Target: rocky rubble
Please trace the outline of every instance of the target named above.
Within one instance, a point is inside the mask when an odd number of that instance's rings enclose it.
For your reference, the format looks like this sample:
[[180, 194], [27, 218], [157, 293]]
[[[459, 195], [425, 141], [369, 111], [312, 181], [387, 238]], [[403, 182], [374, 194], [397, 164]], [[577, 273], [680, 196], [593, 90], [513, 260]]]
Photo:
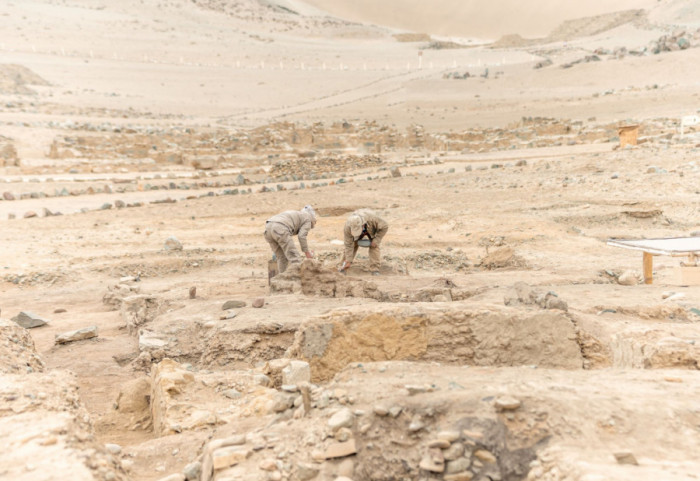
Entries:
[[61, 370], [46, 371], [42, 360], [37, 354], [28, 331], [11, 322], [0, 319], [0, 435], [3, 440], [3, 449], [0, 453], [0, 478], [22, 480], [55, 479], [59, 472], [62, 479], [112, 481], [127, 480], [120, 462], [111, 455], [105, 447], [96, 442], [89, 416], [81, 403], [75, 378], [72, 374]]
[[[298, 180], [313, 179], [332, 172], [337, 173], [380, 166], [383, 160], [375, 154], [408, 150], [481, 152], [562, 145], [571, 141], [578, 143], [608, 142], [617, 135], [617, 124], [591, 124], [563, 119], [530, 117], [515, 125], [510, 125], [505, 128], [478, 128], [452, 132], [427, 133], [421, 125], [408, 126], [404, 132], [372, 122], [357, 123], [339, 122], [330, 125], [316, 124], [277, 123], [247, 131], [219, 131], [173, 128], [158, 128], [134, 126], [119, 134], [108, 136], [68, 136], [55, 138], [49, 154], [51, 158], [74, 158], [87, 159], [110, 158], [117, 162], [128, 159], [148, 159], [155, 164], [186, 165], [197, 170], [211, 170], [229, 168], [239, 164], [243, 155], [254, 155], [271, 163], [270, 174], [276, 179]], [[654, 135], [659, 134], [652, 122], [642, 126]], [[600, 58], [593, 55], [581, 61], [592, 61]], [[364, 152], [372, 155], [355, 155]]]
[[[238, 418], [221, 427], [184, 471], [162, 479], [191, 479], [186, 473], [199, 471], [201, 481], [289, 479], [295, 481], [422, 479], [467, 480], [507, 479], [550, 480], [575, 476], [579, 465], [585, 464], [588, 473], [615, 473], [616, 479], [662, 478], [667, 470], [655, 461], [657, 455], [643, 440], [630, 441], [629, 431], [644, 431], [651, 421], [656, 428], [647, 432], [651, 443], [661, 442], [675, 429], [689, 430], [685, 446], [698, 446], [700, 438], [692, 427], [696, 416], [679, 416], [684, 410], [681, 398], [687, 383], [697, 384], [697, 377], [692, 371], [672, 377], [662, 372], [636, 371], [632, 373], [540, 370], [524, 367], [499, 369], [447, 366], [402, 362], [354, 362], [339, 371], [326, 386], [309, 385], [308, 396], [297, 390], [278, 391], [277, 400], [288, 395], [288, 402], [275, 402], [276, 410], [259, 412], [255, 425]], [[668, 410], [658, 414], [660, 424], [647, 417], [668, 397]], [[568, 421], [572, 413], [596, 421], [585, 425], [573, 425]], [[625, 395], [631, 385], [648, 387], [641, 398]], [[698, 467], [695, 462], [681, 468], [683, 479]], [[608, 441], [591, 451], [590, 444], [602, 436]], [[683, 456], [676, 446], [673, 453]], [[527, 369], [528, 382], [522, 382]]]
[[33, 340], [28, 331], [13, 322], [0, 318], [0, 373], [9, 374], [14, 374], [40, 372], [44, 371], [44, 363], [40, 357], [36, 353]]

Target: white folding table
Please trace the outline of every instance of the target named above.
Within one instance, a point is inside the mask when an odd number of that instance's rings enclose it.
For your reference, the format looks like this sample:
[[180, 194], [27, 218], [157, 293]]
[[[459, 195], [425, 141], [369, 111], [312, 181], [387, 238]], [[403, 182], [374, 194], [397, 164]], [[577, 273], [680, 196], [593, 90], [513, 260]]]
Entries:
[[678, 237], [674, 238], [636, 239], [633, 240], [611, 239], [607, 240], [608, 245], [629, 249], [643, 251], [643, 266], [644, 280], [645, 284], [652, 284], [653, 260], [653, 255], [663, 255], [677, 257], [688, 257], [688, 265], [695, 265], [700, 257], [700, 237]]

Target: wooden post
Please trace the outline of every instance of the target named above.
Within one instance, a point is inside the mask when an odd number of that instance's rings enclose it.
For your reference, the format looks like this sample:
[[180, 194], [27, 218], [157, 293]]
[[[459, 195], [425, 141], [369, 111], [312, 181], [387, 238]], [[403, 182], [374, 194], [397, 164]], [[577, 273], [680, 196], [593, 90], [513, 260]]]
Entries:
[[643, 256], [643, 268], [644, 284], [652, 284], [653, 280], [653, 255], [644, 251]]
[[305, 416], [309, 415], [311, 408], [311, 404], [310, 387], [308, 383], [303, 383], [300, 387], [304, 409], [304, 414]]

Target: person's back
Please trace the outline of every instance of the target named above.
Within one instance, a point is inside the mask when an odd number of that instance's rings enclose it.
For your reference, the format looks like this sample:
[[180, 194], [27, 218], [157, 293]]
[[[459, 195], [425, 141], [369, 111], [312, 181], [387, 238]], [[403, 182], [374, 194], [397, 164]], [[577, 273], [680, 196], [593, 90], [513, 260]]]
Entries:
[[301, 227], [306, 222], [311, 222], [311, 216], [307, 213], [294, 210], [289, 210], [275, 215], [267, 220], [267, 222], [278, 223], [287, 226], [291, 231], [292, 235], [297, 235]]
[[316, 220], [316, 216], [315, 212], [311, 206], [306, 206], [300, 211], [289, 210], [273, 216], [266, 221], [265, 236], [266, 241], [270, 244], [272, 252], [276, 255], [280, 274], [286, 270], [288, 263], [298, 264], [301, 260], [293, 241], [292, 236], [297, 235], [301, 249], [308, 258], [313, 257], [313, 253], [309, 250], [306, 237], [309, 231], [315, 226]]

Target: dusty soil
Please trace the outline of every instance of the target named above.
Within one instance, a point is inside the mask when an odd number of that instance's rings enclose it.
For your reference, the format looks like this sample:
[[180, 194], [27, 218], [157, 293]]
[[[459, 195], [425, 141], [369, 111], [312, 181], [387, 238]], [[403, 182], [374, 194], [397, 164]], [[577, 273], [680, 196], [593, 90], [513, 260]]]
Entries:
[[[125, 479], [149, 481], [180, 473], [193, 461], [217, 468], [187, 479], [555, 479], [692, 479], [697, 471], [698, 425], [700, 286], [680, 282], [680, 258], [654, 256], [653, 284], [641, 284], [642, 253], [607, 246], [608, 238], [700, 237], [700, 139], [693, 125], [680, 135], [680, 117], [697, 114], [700, 7], [673, 2], [624, 2], [629, 11], [615, 14], [596, 1], [574, 21], [549, 2], [540, 2], [549, 16], [531, 29], [461, 34], [440, 30], [428, 15], [420, 29], [399, 15], [400, 25], [378, 26], [385, 15], [358, 4], [352, 16], [337, 2], [180, 1], [108, 2], [30, 0], [0, 5], [0, 15], [10, 28], [0, 32], [0, 286], [1, 344], [0, 435], [9, 437], [11, 449], [0, 456], [0, 474], [17, 479]], [[313, 205], [320, 216], [308, 239], [316, 259], [268, 284], [269, 248], [262, 236], [264, 221], [280, 211]], [[345, 216], [363, 206], [374, 210], [391, 225], [382, 247], [382, 275], [370, 276], [364, 251], [345, 277], [337, 272]], [[310, 393], [281, 384], [289, 358], [310, 364]], [[49, 324], [20, 332], [9, 320], [24, 310], [42, 316]], [[93, 325], [99, 336], [57, 346], [56, 335]], [[638, 144], [621, 148], [618, 127], [639, 124]], [[355, 422], [329, 429], [329, 417], [350, 405]], [[432, 48], [426, 35], [452, 35], [461, 48]], [[343, 456], [321, 452], [332, 441], [356, 443]], [[225, 449], [232, 464], [218, 468], [215, 453]], [[497, 398], [517, 397], [518, 407], [499, 408]], [[489, 44], [507, 33], [523, 35], [497, 47]], [[620, 452], [632, 452], [640, 465], [618, 460]], [[506, 13], [481, 5], [489, 19]], [[245, 302], [243, 307], [221, 309], [231, 299]], [[437, 441], [443, 430], [459, 435]]]

